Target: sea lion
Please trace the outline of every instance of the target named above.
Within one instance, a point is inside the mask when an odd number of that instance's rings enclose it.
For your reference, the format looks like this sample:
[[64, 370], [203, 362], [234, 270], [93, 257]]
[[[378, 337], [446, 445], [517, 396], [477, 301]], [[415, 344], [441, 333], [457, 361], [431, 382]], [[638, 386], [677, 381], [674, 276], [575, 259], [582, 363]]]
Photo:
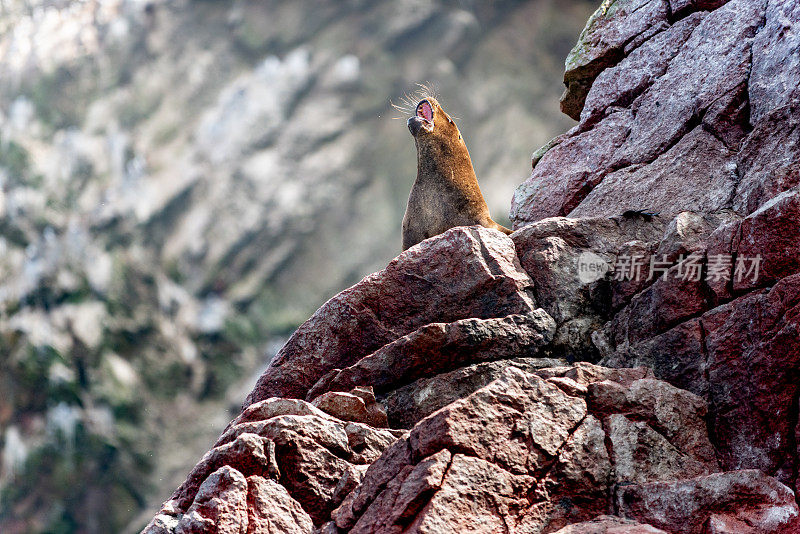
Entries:
[[480, 190], [467, 147], [454, 121], [445, 112], [435, 98], [426, 95], [416, 106], [415, 116], [408, 119], [407, 125], [415, 141], [417, 152], [417, 177], [411, 190], [402, 226], [402, 250], [406, 249], [430, 237], [440, 234], [453, 227], [476, 225], [497, 229], [509, 235], [512, 231], [491, 219], [488, 207]]

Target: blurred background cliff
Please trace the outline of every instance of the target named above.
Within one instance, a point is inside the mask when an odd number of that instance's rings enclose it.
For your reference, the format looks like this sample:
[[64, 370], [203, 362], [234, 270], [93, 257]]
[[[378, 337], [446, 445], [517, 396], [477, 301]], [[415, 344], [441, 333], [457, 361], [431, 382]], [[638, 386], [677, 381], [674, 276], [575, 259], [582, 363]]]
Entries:
[[434, 84], [447, 111], [457, 118], [494, 217], [505, 224], [513, 188], [529, 175], [531, 152], [572, 124], [558, 112], [563, 61], [597, 2], [583, 0], [483, 1], [134, 1], [0, 0], [0, 528], [0, 532], [136, 532], [220, 433], [284, 338], [330, 296], [384, 265], [400, 251], [399, 226], [416, 169], [414, 146], [402, 116], [388, 105], [423, 81]]

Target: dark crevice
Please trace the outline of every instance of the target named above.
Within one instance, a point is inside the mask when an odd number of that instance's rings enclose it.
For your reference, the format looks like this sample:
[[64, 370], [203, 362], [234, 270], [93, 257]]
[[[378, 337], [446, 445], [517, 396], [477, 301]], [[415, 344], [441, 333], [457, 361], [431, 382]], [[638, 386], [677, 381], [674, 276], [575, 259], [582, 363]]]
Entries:
[[716, 431], [716, 406], [713, 400], [713, 389], [711, 383], [709, 368], [710, 368], [711, 358], [707, 345], [707, 331], [704, 323], [701, 318], [699, 322], [701, 340], [700, 344], [704, 361], [703, 376], [706, 383], [708, 413], [705, 418], [709, 439], [712, 445], [718, 465], [722, 465], [722, 461], [721, 456], [718, 450], [718, 437]]
[[800, 450], [798, 447], [798, 433], [800, 433], [800, 387], [795, 393], [789, 414], [789, 424], [788, 449], [793, 458], [792, 465], [792, 478], [790, 487], [794, 490], [796, 503], [800, 504], [800, 495], [798, 495], [798, 480], [800, 476]]
[[616, 470], [616, 460], [608, 426], [608, 416], [599, 418], [604, 434], [604, 444], [609, 460], [610, 467], [609, 480], [608, 508], [609, 512], [615, 515], [619, 515], [619, 510], [616, 504], [616, 496], [618, 484], [615, 482], [617, 477]]
[[[395, 523], [395, 525], [399, 526], [405, 530], [414, 522], [421, 511], [425, 508], [426, 504], [430, 502], [441, 488], [447, 477], [453, 461], [454, 454], [452, 452], [450, 458], [442, 473], [441, 482], [438, 487], [431, 488], [420, 493], [406, 508]], [[365, 507], [364, 511], [365, 513], [368, 507]]]

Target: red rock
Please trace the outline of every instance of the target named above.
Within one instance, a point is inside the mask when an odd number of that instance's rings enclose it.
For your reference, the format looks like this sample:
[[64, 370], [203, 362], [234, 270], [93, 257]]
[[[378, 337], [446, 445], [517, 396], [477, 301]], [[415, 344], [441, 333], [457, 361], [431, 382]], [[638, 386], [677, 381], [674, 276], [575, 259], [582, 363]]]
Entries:
[[601, 217], [582, 219], [571, 219], [559, 217], [536, 222], [516, 232], [513, 236], [522, 267], [529, 273], [534, 281], [536, 294], [543, 308], [560, 324], [570, 319], [587, 314], [594, 308], [603, 308], [602, 294], [591, 289], [602, 276], [583, 278], [580, 268], [581, 255], [590, 253], [612, 264], [626, 243], [637, 241], [649, 241], [658, 239], [663, 234], [663, 225], [656, 221], [648, 221], [642, 218], [612, 217]]
[[747, 83], [742, 83], [713, 101], [702, 117], [702, 125], [728, 148], [732, 150], [738, 150], [751, 129], [749, 112], [748, 89]]
[[613, 472], [608, 450], [605, 443], [606, 435], [600, 420], [589, 414], [568, 439], [559, 455], [553, 470], [547, 477], [545, 482], [551, 492], [571, 495], [573, 499], [580, 498], [589, 502], [589, 513], [595, 508], [595, 513], [602, 513], [607, 508], [602, 500], [607, 488], [613, 482]]
[[703, 18], [701, 14], [694, 14], [678, 22], [664, 31], [658, 33], [634, 50], [617, 65], [602, 71], [593, 82], [580, 116], [581, 124], [584, 127], [595, 123], [602, 118], [606, 110], [612, 106], [627, 107], [657, 79], [665, 73], [670, 62], [678, 53], [685, 42]]
[[[635, 480], [662, 480], [716, 469], [713, 449], [707, 439], [703, 400], [652, 378], [648, 369], [608, 369], [588, 364], [539, 370], [540, 377], [510, 368], [498, 379], [465, 398], [435, 412], [417, 424], [409, 436], [398, 441], [368, 469], [363, 481], [333, 514], [337, 527], [362, 532], [440, 532], [464, 529], [468, 525], [487, 525], [481, 532], [492, 532], [501, 524], [527, 532], [545, 532], [607, 512], [610, 487], [630, 473]], [[600, 383], [613, 381], [622, 392], [625, 402], [606, 405], [601, 416], [609, 419], [605, 429], [596, 415], [587, 413], [583, 396], [591, 397], [591, 390]], [[489, 492], [498, 496], [493, 509], [486, 502]], [[450, 453], [453, 459], [449, 467], [442, 469]]]
[[[307, 435], [305, 427], [308, 422], [298, 421], [298, 424], [293, 424], [282, 429], [273, 437], [276, 447], [276, 460], [280, 470], [279, 482], [285, 486], [294, 499], [300, 503], [317, 525], [329, 518], [330, 512], [338, 506], [344, 498], [360, 481], [366, 466], [355, 464], [355, 460], [349, 447], [349, 441], [344, 428], [330, 427], [331, 437], [336, 439], [336, 443], [329, 444], [324, 441], [313, 439]], [[343, 435], [345, 440], [342, 444], [339, 435]]]
[[729, 0], [669, 0], [670, 6], [670, 11], [674, 17], [684, 15], [688, 12], [706, 10], [710, 11], [723, 5]]
[[530, 177], [516, 189], [512, 201], [510, 215], [515, 230], [528, 224], [548, 217], [563, 216], [573, 210], [600, 181], [607, 172], [611, 158], [616, 149], [624, 142], [629, 132], [632, 117], [629, 111], [622, 111], [617, 113], [613, 113], [593, 129], [568, 138], [548, 151], [536, 165]]
[[342, 504], [331, 514], [337, 527], [341, 529], [349, 529], [353, 527], [360, 516], [375, 500], [385, 489], [391, 481], [407, 468], [412, 462], [411, 448], [407, 439], [400, 439], [388, 448], [367, 470], [361, 484], [354, 489], [346, 498]]
[[[607, 175], [568, 216], [573, 217], [586, 217], [622, 213], [626, 211], [644, 209], [658, 213], [661, 218], [670, 219], [684, 211], [713, 212], [726, 207], [735, 189], [737, 180], [736, 169], [732, 154], [723, 143], [707, 132], [700, 126], [673, 140], [678, 142], [648, 165], [632, 165]], [[703, 180], [686, 180], [686, 176], [702, 176]]]
[[794, 28], [800, 19], [800, 5], [792, 0], [768, 0], [764, 26], [757, 34], [753, 44], [753, 64], [749, 82], [751, 118], [754, 125], [773, 110], [784, 106], [800, 97], [797, 81], [800, 77], [800, 37]]
[[797, 466], [797, 454], [792, 445], [795, 425], [792, 421], [797, 409], [797, 399], [800, 394], [800, 347], [797, 342], [800, 325], [800, 274], [781, 280], [771, 290], [753, 292], [705, 314], [702, 319], [705, 338], [709, 399], [716, 446], [726, 469], [760, 469], [787, 484], [793, 484], [793, 473]]
[[653, 373], [648, 367], [628, 368], [613, 368], [603, 367], [584, 362], [579, 362], [571, 366], [547, 368], [537, 372], [537, 375], [548, 380], [553, 377], [566, 377], [571, 379], [581, 385], [587, 386], [587, 390], [589, 385], [603, 381], [612, 381], [618, 383], [623, 386], [629, 387], [637, 381], [642, 379], [653, 378]]
[[496, 231], [478, 227], [458, 227], [409, 249], [392, 261], [387, 267], [334, 297], [324, 305], [305, 323], [301, 325], [272, 361], [247, 399], [247, 405], [269, 397], [305, 397], [310, 387], [323, 375], [333, 369], [346, 367], [366, 355], [422, 326], [434, 322], [448, 323], [467, 318], [488, 318], [529, 312], [536, 308], [530, 294], [532, 281], [520, 268], [510, 238]]
[[[736, 253], [735, 247], [739, 236], [741, 220], [734, 220], [720, 226], [709, 236], [705, 258], [735, 257]], [[711, 278], [706, 278], [705, 283], [709, 290], [709, 299], [715, 306], [733, 299], [733, 285], [735, 265], [732, 261], [729, 275]]]
[[[460, 400], [433, 414], [416, 425], [409, 437], [415, 456], [427, 456], [444, 448], [466, 452], [497, 464], [503, 468], [516, 473], [534, 472], [543, 468], [547, 459], [555, 454], [586, 414], [586, 403], [581, 399], [568, 396], [558, 388], [534, 375], [529, 375], [510, 367], [502, 377], [464, 399]], [[518, 421], [520, 412], [525, 412], [525, 419]]]
[[[775, 197], [741, 222], [738, 241], [736, 245], [737, 257], [742, 262], [741, 277], [735, 273], [732, 277], [733, 288], [738, 291], [769, 285], [787, 276], [800, 272], [800, 256], [796, 253], [800, 245], [800, 226], [798, 222], [800, 215], [800, 191], [788, 191]], [[759, 264], [757, 272], [751, 270], [756, 262]]]
[[538, 300], [559, 325], [551, 350], [554, 355], [581, 360], [596, 360], [597, 349], [590, 336], [605, 323], [611, 310], [608, 301], [609, 288], [615, 296], [621, 293], [620, 288], [645, 283], [646, 275], [641, 280], [616, 282], [608, 278], [612, 275], [601, 272], [589, 272], [587, 268], [604, 268], [609, 274], [617, 258], [630, 251], [631, 244], [640, 243], [649, 250], [642, 240], [648, 241], [657, 239], [663, 232], [663, 223], [641, 217], [600, 217], [587, 219], [550, 218], [534, 223], [515, 233], [513, 238], [517, 246], [521, 264], [534, 280]]
[[666, 256], [668, 260], [677, 262], [681, 256], [685, 257], [693, 253], [703, 255], [709, 247], [709, 241], [714, 232], [721, 226], [728, 223], [732, 220], [738, 220], [735, 215], [727, 213], [719, 214], [711, 214], [691, 212], [681, 212], [669, 223], [655, 253], [657, 259]]
[[441, 488], [444, 475], [450, 465], [452, 458], [451, 453], [445, 449], [423, 460], [413, 467], [407, 466], [401, 471], [400, 475], [392, 479], [365, 514], [361, 516], [350, 532], [354, 534], [379, 532], [392, 530], [393, 525], [407, 524], [415, 518], [432, 493]]
[[[524, 514], [530, 505], [528, 493], [533, 489], [534, 480], [523, 475], [515, 475], [485, 460], [461, 454], [454, 454], [439, 488], [425, 505], [408, 528], [408, 532], [424, 533], [465, 531], [490, 533], [506, 530], [508, 526], [525, 522]], [[386, 530], [370, 531], [359, 531], [357, 524], [355, 532], [387, 532]]]
[[475, 364], [428, 378], [423, 378], [388, 393], [384, 401], [391, 426], [395, 428], [411, 428], [419, 421], [441, 408], [480, 389], [499, 377], [507, 367], [515, 367], [527, 372], [533, 372], [541, 368], [567, 364], [565, 360], [560, 360], [541, 358], [516, 358]]
[[[286, 512], [289, 523], [302, 530], [306, 524], [305, 517], [319, 525], [330, 518], [330, 513], [360, 481], [369, 464], [375, 461], [403, 432], [376, 429], [361, 423], [341, 421], [302, 401], [273, 398], [251, 405], [229, 427], [218, 441], [218, 445], [206, 454], [171, 498], [151, 525], [153, 534], [164, 531], [158, 529], [169, 525], [197, 499], [198, 490], [215, 470], [224, 467], [234, 468], [245, 477], [254, 478], [266, 493], [250, 495], [249, 513], [259, 525], [278, 524], [274, 514]], [[366, 391], [358, 391], [367, 398]]]
[[602, 515], [590, 521], [569, 525], [553, 533], [554, 534], [667, 534], [662, 530], [630, 520], [622, 519], [614, 516]]
[[792, 491], [772, 478], [756, 470], [718, 473], [686, 480], [623, 486], [618, 487], [615, 499], [619, 515], [626, 518], [635, 519], [676, 534], [700, 534], [704, 532], [704, 526], [712, 515], [745, 523], [749, 528], [741, 533], [781, 533], [798, 515], [798, 508]]
[[271, 477], [278, 476], [273, 442], [253, 433], [242, 433], [234, 441], [215, 448], [208, 452], [190, 473], [183, 485], [175, 491], [171, 499], [179, 510], [185, 510], [196, 497], [200, 487], [211, 474], [226, 466], [236, 469], [237, 473], [265, 475]]
[[[613, 278], [610, 282], [611, 290], [611, 309], [616, 311], [628, 304], [634, 296], [648, 286], [651, 281], [647, 281], [649, 266], [655, 250], [655, 244], [639, 240], [633, 240], [622, 245], [616, 257], [616, 263]], [[640, 267], [641, 271], [637, 271]]]
[[246, 534], [248, 529], [247, 482], [242, 474], [228, 466], [223, 466], [209, 476], [200, 487], [191, 506], [180, 520], [175, 529], [175, 534], [196, 534], [200, 533], [229, 534]]
[[311, 534], [314, 529], [313, 522], [297, 501], [292, 498], [284, 487], [272, 480], [257, 476], [252, 476], [247, 478], [248, 491], [247, 495], [248, 511], [248, 525], [247, 534], [268, 534], [272, 533], [299, 534]]
[[311, 404], [302, 400], [278, 398], [273, 397], [252, 404], [244, 408], [240, 415], [235, 418], [229, 426], [229, 428], [247, 422], [265, 421], [283, 415], [310, 415], [326, 419], [325, 413], [320, 410]]
[[671, 480], [702, 475], [711, 472], [710, 466], [704, 464], [677, 449], [661, 435], [644, 422], [632, 421], [622, 414], [615, 414], [608, 417], [605, 423], [614, 463], [616, 482], [624, 484], [631, 483], [641, 483], [659, 480]]
[[751, 64], [751, 50], [754, 36], [763, 19], [765, 6], [764, 1], [734, 0], [706, 15], [661, 77], [634, 104], [635, 116], [629, 137], [614, 156], [615, 167], [651, 162], [692, 129], [692, 123], [722, 95], [729, 93], [747, 81]]
[[385, 346], [344, 369], [332, 371], [318, 381], [308, 394], [308, 398], [313, 398], [325, 391], [347, 391], [359, 385], [370, 385], [382, 393], [427, 376], [432, 376], [477, 362], [496, 360], [517, 356], [534, 356], [539, 348], [552, 340], [556, 324], [547, 313], [540, 309], [525, 315], [515, 315], [493, 319], [467, 319], [448, 324], [434, 323], [425, 326]]
[[[314, 399], [312, 404], [329, 414], [342, 420], [365, 423], [374, 427], [388, 427], [388, 420], [385, 411], [376, 401], [370, 386], [368, 395], [329, 391]], [[358, 388], [364, 390], [368, 388]], [[354, 388], [354, 392], [359, 391]]]
[[800, 105], [795, 104], [774, 109], [769, 112], [756, 124], [754, 129], [743, 144], [739, 156], [739, 172], [742, 177], [737, 189], [733, 204], [734, 209], [745, 215], [751, 214], [772, 198], [800, 184], [800, 168], [798, 164], [800, 157]]
[[[650, 378], [643, 378], [633, 382], [626, 393], [626, 401], [631, 408], [629, 412], [638, 419], [642, 419], [677, 448], [714, 471], [718, 468], [715, 450], [708, 437], [706, 418], [708, 411], [707, 401], [690, 392], [673, 386], [663, 381]], [[681, 409], [676, 411], [675, 407], [680, 405]]]
[[782, 280], [770, 290], [753, 292], [705, 313], [701, 318], [688, 321], [659, 336], [637, 344], [621, 346], [602, 360], [605, 365], [652, 365], [657, 376], [705, 397], [710, 404], [710, 422], [714, 430], [715, 444], [726, 469], [758, 468], [788, 484], [794, 484], [792, 472], [797, 464], [797, 452], [792, 449], [794, 426], [792, 422], [796, 407], [800, 369], [800, 352], [797, 347], [798, 315], [800, 308], [800, 274]]
[[629, 305], [618, 313], [608, 326], [608, 332], [612, 334], [617, 345], [628, 343], [634, 344], [662, 333], [679, 324], [690, 317], [695, 316], [710, 308], [706, 292], [705, 282], [701, 272], [697, 277], [685, 276], [686, 262], [694, 260], [687, 260], [668, 269], [665, 279], [660, 273], [655, 273], [656, 280], [642, 292], [633, 297]]
[[668, 7], [664, 2], [656, 0], [634, 0], [626, 2], [613, 2], [605, 14], [599, 8], [588, 22], [579, 39], [578, 43], [566, 59], [564, 80], [567, 90], [562, 98], [561, 109], [567, 115], [578, 121], [589, 88], [597, 75], [605, 69], [618, 63], [624, 55], [625, 48], [635, 41], [639, 42], [663, 28], [667, 20]]

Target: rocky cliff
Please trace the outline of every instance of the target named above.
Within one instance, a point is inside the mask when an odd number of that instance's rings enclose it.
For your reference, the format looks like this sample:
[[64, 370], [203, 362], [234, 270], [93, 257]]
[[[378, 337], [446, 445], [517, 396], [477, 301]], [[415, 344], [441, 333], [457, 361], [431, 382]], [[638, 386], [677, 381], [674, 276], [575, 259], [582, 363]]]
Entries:
[[[0, 532], [138, 532], [235, 414], [258, 375], [289, 334], [328, 298], [388, 263], [400, 245], [398, 229], [415, 171], [413, 140], [389, 103], [424, 81], [432, 81], [458, 117], [494, 212], [503, 216], [511, 193], [526, 172], [529, 151], [573, 123], [558, 111], [561, 63], [593, 7], [589, 0], [467, 2], [371, 1], [326, 2], [287, 0], [3, 0], [0, 4]], [[516, 137], [501, 135], [514, 120]]]
[[511, 217], [517, 231], [511, 237], [483, 228], [456, 228], [409, 249], [380, 270], [330, 300], [292, 335], [260, 378], [240, 413], [153, 519], [144, 532], [319, 532], [718, 533], [800, 533], [797, 504], [800, 373], [800, 195], [799, 184], [800, 10], [794, 0], [619, 0], [605, 4], [593, 15], [567, 61], [562, 109], [580, 123], [533, 155], [533, 174], [515, 193]]

